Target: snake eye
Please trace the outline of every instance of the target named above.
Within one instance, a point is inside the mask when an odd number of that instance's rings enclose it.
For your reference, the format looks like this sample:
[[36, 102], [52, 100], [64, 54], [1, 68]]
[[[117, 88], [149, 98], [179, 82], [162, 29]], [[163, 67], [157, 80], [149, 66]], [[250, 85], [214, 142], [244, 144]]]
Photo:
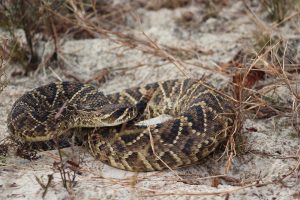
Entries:
[[10, 131], [12, 135], [13, 134], [14, 136], [15, 130], [14, 126], [10, 123], [9, 122], [8, 127], [9, 133]]

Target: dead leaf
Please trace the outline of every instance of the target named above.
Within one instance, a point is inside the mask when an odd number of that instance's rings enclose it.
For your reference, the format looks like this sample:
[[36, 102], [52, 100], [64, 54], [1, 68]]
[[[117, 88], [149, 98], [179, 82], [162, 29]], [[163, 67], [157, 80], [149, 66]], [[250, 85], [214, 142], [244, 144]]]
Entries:
[[245, 73], [237, 73], [233, 76], [233, 80], [232, 81], [234, 85], [234, 94], [237, 100], [241, 100], [242, 97], [245, 96], [245, 92], [244, 88], [253, 88], [254, 85], [259, 81], [264, 79], [265, 73], [265, 72], [255, 68], [252, 68], [249, 72]]
[[216, 187], [217, 189], [218, 185], [220, 185], [220, 179], [217, 177], [216, 177], [212, 179], [211, 185], [212, 187]]

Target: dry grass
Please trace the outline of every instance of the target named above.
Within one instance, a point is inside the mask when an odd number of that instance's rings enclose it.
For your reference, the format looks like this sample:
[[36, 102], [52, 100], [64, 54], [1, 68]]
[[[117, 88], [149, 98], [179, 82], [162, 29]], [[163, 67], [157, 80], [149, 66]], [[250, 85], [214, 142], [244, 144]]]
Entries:
[[3, 37], [2, 39], [0, 36], [0, 43], [4, 44], [0, 46], [0, 93], [1, 93], [7, 84], [7, 78], [5, 72], [6, 61], [10, 59], [10, 55], [7, 51], [5, 44], [7, 40]]
[[291, 13], [292, 10], [299, 9], [299, 0], [263, 0], [261, 2], [263, 10], [266, 10], [268, 13], [268, 15], [271, 20], [276, 22], [279, 23], [283, 21], [284, 21], [287, 16], [287, 14]]
[[[45, 31], [41, 31], [46, 27], [42, 25], [45, 20], [49, 19], [49, 15], [43, 9], [45, 1], [30, 1], [11, 0], [3, 2], [0, 7], [1, 15], [0, 26], [10, 33], [11, 39], [10, 43], [8, 43], [8, 47], [10, 47], [11, 51], [11, 61], [17, 61], [23, 64], [26, 74], [30, 71], [36, 70], [39, 63], [39, 58], [36, 51], [34, 47], [34, 37], [36, 33], [43, 32], [45, 35], [49, 32]], [[22, 45], [18, 40], [15, 34], [15, 30], [19, 28], [24, 30], [27, 45], [23, 48]]]
[[141, 6], [147, 9], [152, 10], [158, 10], [164, 8], [175, 9], [179, 7], [183, 7], [186, 6], [191, 3], [191, 0], [154, 0], [152, 1], [142, 0], [137, 1], [141, 4]]

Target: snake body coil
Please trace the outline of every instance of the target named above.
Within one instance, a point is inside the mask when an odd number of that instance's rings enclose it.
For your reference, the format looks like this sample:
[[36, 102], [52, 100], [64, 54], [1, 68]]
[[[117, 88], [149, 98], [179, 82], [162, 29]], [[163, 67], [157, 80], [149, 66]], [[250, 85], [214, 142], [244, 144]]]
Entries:
[[[66, 132], [75, 129], [81, 129], [81, 134], [86, 134], [89, 148], [92, 154], [103, 162], [114, 167], [131, 171], [150, 171], [181, 167], [194, 164], [215, 150], [219, 143], [225, 140], [234, 123], [235, 115], [232, 103], [227, 97], [216, 92], [215, 89], [199, 80], [193, 79], [184, 79], [152, 83], [144, 86], [127, 89], [118, 93], [105, 95], [94, 87], [90, 85], [69, 82], [53, 83], [38, 88], [26, 93], [15, 102], [8, 117], [8, 127], [13, 138], [18, 141], [34, 143], [58, 138]], [[148, 125], [138, 123], [165, 114], [172, 117], [166, 121]]]

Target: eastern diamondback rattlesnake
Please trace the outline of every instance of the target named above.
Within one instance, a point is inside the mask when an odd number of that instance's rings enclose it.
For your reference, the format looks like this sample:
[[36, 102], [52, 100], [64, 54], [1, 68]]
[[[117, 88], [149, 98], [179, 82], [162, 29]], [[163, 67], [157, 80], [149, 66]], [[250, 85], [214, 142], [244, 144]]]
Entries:
[[[92, 154], [103, 162], [117, 168], [133, 171], [147, 171], [162, 170], [168, 167], [175, 168], [194, 164], [215, 150], [219, 143], [225, 140], [232, 128], [235, 118], [235, 114], [232, 102], [225, 96], [215, 91], [215, 89], [199, 80], [193, 79], [185, 79], [181, 80], [170, 80], [148, 84], [142, 87], [131, 88], [115, 94], [105, 95], [94, 87], [86, 84], [66, 82], [52, 83], [38, 88], [26, 93], [15, 102], [8, 117], [8, 127], [13, 138], [18, 141], [30, 143], [59, 139], [65, 132], [69, 132], [75, 129], [80, 129], [80, 134], [86, 134], [89, 148]], [[169, 115], [173, 117], [164, 122], [150, 125], [136, 125], [141, 121], [156, 117], [163, 114]]]

